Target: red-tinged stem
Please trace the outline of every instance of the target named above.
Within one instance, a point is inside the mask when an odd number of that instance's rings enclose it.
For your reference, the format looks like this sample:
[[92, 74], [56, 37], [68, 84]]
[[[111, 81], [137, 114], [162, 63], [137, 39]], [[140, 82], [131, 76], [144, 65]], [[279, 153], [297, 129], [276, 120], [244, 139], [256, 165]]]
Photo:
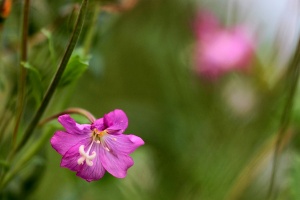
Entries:
[[64, 114], [78, 114], [84, 116], [92, 123], [97, 119], [91, 114], [91, 113], [84, 109], [80, 108], [70, 108], [64, 111], [51, 116], [45, 119], [38, 123], [40, 124], [37, 125], [41, 126], [48, 122], [49, 122], [54, 119], [55, 119], [60, 116]]
[[25, 0], [23, 10], [22, 32], [21, 41], [21, 53], [20, 71], [19, 88], [19, 92], [17, 102], [17, 111], [16, 120], [13, 132], [13, 147], [15, 147], [17, 139], [17, 136], [24, 109], [25, 101], [26, 78], [27, 72], [26, 68], [21, 64], [22, 63], [27, 62], [27, 52], [28, 34], [29, 14], [29, 10], [30, 0]]

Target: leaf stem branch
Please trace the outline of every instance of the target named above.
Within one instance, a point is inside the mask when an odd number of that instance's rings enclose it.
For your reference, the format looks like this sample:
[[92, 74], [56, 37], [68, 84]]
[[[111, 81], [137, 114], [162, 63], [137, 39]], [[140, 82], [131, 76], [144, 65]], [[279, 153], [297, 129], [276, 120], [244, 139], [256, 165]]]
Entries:
[[50, 85], [47, 90], [45, 95], [38, 109], [26, 130], [21, 141], [13, 151], [10, 157], [13, 157], [15, 153], [16, 153], [21, 150], [24, 145], [25, 145], [32, 134], [49, 103], [56, 89], [65, 69], [73, 51], [79, 38], [84, 22], [86, 13], [87, 13], [87, 8], [88, 0], [83, 0], [80, 9], [78, 17], [73, 31], [68, 45], [61, 62], [54, 76]]

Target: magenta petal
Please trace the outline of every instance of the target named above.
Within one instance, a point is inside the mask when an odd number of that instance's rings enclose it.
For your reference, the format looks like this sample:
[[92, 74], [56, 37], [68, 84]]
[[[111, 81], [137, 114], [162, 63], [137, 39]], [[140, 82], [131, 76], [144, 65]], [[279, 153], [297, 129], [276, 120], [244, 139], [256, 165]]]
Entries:
[[126, 128], [127, 128], [128, 124], [128, 119], [126, 115], [122, 110], [117, 109], [109, 113], [104, 116], [104, 123], [107, 127], [108, 130], [115, 134], [119, 134], [123, 133]]
[[61, 162], [61, 167], [68, 168], [73, 171], [77, 171], [78, 172], [83, 165], [79, 165], [78, 162], [78, 160], [81, 156], [79, 152], [79, 147], [82, 145], [84, 145], [86, 149], [91, 143], [92, 142], [91, 139], [86, 139], [82, 140], [78, 143], [69, 149], [64, 155]]
[[105, 142], [109, 149], [113, 149], [114, 152], [118, 154], [119, 153], [125, 154], [129, 154], [136, 150], [138, 147], [144, 144], [144, 141], [140, 138], [138, 136], [132, 135], [125, 135], [121, 134], [119, 135], [108, 135], [103, 138]]
[[78, 134], [78, 135], [82, 134], [86, 134], [90, 132], [91, 132], [91, 125], [89, 124], [77, 124], [74, 119], [72, 119], [69, 115], [65, 114], [66, 115], [61, 115], [58, 119], [58, 120], [66, 130], [66, 132], [73, 134]]
[[112, 149], [112, 151], [108, 151], [103, 148], [100, 148], [100, 158], [103, 166], [109, 173], [118, 178], [123, 178], [127, 175], [127, 171], [129, 167], [130, 167], [134, 164], [133, 159], [129, 156], [125, 154], [115, 154]]
[[104, 122], [103, 118], [98, 118], [100, 119], [95, 120], [92, 125], [92, 129], [97, 128], [95, 129], [101, 130], [105, 130], [106, 128], [104, 124]]
[[144, 145], [144, 141], [139, 137], [134, 135], [127, 135], [129, 138], [134, 144], [135, 147], [136, 145], [136, 148], [142, 145]]
[[81, 140], [86, 139], [90, 137], [89, 135], [78, 135], [70, 134], [66, 132], [62, 131], [56, 131], [54, 135], [51, 139], [50, 142], [52, 146], [59, 154], [63, 155], [73, 146], [81, 141]]
[[99, 152], [100, 152], [99, 148], [101, 148], [100, 145], [96, 144], [95, 146], [95, 143], [91, 149], [91, 152], [95, 151], [97, 154], [95, 158], [93, 160], [93, 165], [91, 166], [86, 165], [88, 164], [83, 164], [82, 168], [78, 171], [76, 175], [84, 179], [89, 182], [101, 179], [104, 175], [105, 174], [105, 170], [101, 163], [100, 158]]

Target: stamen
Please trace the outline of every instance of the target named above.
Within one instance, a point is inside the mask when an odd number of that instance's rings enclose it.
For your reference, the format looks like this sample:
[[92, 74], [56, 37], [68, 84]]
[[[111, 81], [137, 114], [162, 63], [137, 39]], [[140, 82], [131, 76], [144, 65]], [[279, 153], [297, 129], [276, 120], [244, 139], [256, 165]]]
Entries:
[[112, 140], [117, 141], [117, 139], [116, 138], [112, 138]]
[[101, 137], [102, 137], [107, 134], [107, 130], [105, 130], [97, 132], [97, 134]]

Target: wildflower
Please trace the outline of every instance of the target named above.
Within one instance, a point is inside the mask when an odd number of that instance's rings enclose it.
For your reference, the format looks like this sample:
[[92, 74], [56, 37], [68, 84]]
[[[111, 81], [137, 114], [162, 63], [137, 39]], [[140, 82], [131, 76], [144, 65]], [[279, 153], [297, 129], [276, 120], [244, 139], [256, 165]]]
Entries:
[[238, 26], [230, 28], [224, 28], [220, 26], [216, 18], [212, 14], [208, 13], [204, 13], [198, 17], [195, 26], [195, 30], [197, 42], [196, 41], [195, 59], [196, 69], [199, 74], [206, 77], [213, 79], [217, 78], [221, 75], [230, 71], [237, 70], [243, 70], [248, 67], [252, 57], [253, 53], [253, 39], [247, 29], [241, 26]]
[[51, 145], [58, 153], [62, 155], [61, 167], [69, 168], [69, 169], [78, 173], [75, 174], [89, 182], [102, 178], [106, 171], [118, 178], [123, 178], [127, 175], [127, 170], [134, 164], [133, 159], [129, 156], [135, 149], [144, 144], [144, 142], [140, 137], [133, 135], [124, 135], [123, 133], [128, 125], [128, 120], [126, 114], [121, 110], [116, 110], [104, 115], [104, 117], [96, 120], [90, 124], [77, 124], [68, 114], [62, 115], [57, 120], [65, 127], [65, 131], [56, 131], [55, 135], [51, 138]]

